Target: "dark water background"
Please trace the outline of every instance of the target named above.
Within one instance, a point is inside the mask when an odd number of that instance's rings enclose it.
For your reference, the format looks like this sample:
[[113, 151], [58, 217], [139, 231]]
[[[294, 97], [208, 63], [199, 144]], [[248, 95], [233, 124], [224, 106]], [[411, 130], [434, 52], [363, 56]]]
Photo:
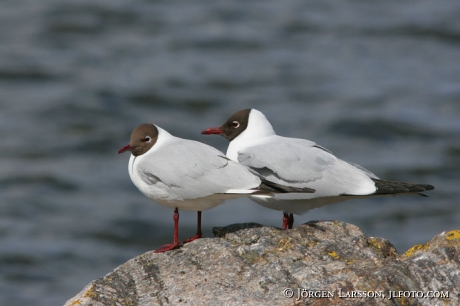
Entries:
[[[315, 140], [343, 159], [360, 164], [386, 179], [431, 183], [437, 187], [428, 197], [400, 197], [346, 202], [315, 210], [295, 220], [297, 225], [310, 220], [335, 219], [352, 223], [362, 228], [367, 235], [388, 238], [401, 253], [414, 244], [424, 243], [443, 230], [460, 229], [459, 177], [460, 161], [460, 1], [295, 1], [122, 1], [2, 0], [0, 6], [0, 305], [61, 305], [87, 284], [135, 256], [151, 250], [172, 239], [172, 211], [147, 200], [132, 184], [127, 173], [128, 155], [116, 155], [117, 150], [128, 142], [131, 131], [136, 125], [146, 122], [156, 123], [175, 135], [205, 142], [225, 151], [227, 144], [225, 138], [200, 136], [201, 129], [221, 124], [232, 112], [253, 106], [265, 113], [279, 134]], [[274, 226], [281, 226], [281, 213], [264, 209], [246, 199], [226, 203], [203, 214], [205, 236], [211, 237], [211, 227], [251, 221]], [[195, 212], [182, 212], [180, 238], [194, 234]]]

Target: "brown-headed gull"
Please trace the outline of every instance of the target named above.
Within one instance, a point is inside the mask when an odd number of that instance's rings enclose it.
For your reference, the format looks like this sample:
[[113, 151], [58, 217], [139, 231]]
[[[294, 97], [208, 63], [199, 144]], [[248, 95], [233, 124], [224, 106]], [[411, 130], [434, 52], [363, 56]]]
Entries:
[[174, 243], [162, 246], [154, 252], [163, 252], [178, 248], [180, 244], [178, 234], [179, 210], [188, 210], [197, 211], [198, 216], [197, 225], [197, 232], [194, 237], [187, 239], [184, 243], [192, 241], [202, 236], [201, 227], [201, 211], [215, 207], [226, 200], [242, 196], [271, 197], [278, 193], [304, 193], [315, 192], [310, 188], [299, 188], [282, 186], [264, 179], [245, 166], [229, 159], [221, 151], [200, 142], [175, 137], [155, 124], [141, 124], [133, 130], [129, 144], [121, 148], [118, 153], [130, 151], [131, 155], [129, 162], [129, 175], [134, 184], [142, 193], [162, 206], [174, 209]]
[[417, 194], [421, 192], [434, 189], [432, 185], [381, 180], [371, 172], [361, 166], [347, 162], [336, 157], [328, 150], [309, 140], [279, 136], [275, 132], [272, 126], [263, 113], [255, 109], [245, 109], [235, 113], [219, 127], [205, 129], [201, 134], [218, 134], [230, 140], [226, 156], [256, 171], [266, 179], [283, 185], [301, 188], [306, 187], [315, 189], [315, 193], [305, 194], [286, 194], [264, 199], [250, 198], [256, 202], [271, 209], [283, 211], [283, 229], [292, 228], [294, 220], [292, 214], [302, 214], [311, 209], [351, 199], [375, 196], [402, 194]]

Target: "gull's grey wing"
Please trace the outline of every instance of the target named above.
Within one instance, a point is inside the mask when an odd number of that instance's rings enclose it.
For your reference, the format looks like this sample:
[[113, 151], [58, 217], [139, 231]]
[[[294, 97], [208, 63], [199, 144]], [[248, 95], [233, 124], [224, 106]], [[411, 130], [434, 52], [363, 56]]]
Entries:
[[177, 138], [173, 142], [149, 155], [148, 158], [144, 158], [138, 165], [138, 170], [146, 183], [151, 184], [162, 184], [171, 192], [179, 193], [183, 198], [194, 198], [206, 196], [213, 194], [230, 192], [233, 189], [248, 189], [256, 187], [260, 184], [260, 179], [254, 175], [244, 166], [229, 160], [225, 157], [223, 153], [207, 145], [194, 141]]
[[297, 187], [309, 187], [316, 190], [315, 196], [332, 196], [344, 194], [369, 194], [375, 191], [375, 185], [369, 177], [370, 172], [339, 159], [327, 150], [310, 141], [301, 139], [289, 138], [278, 136], [273, 136], [270, 140], [242, 149], [238, 153], [238, 162], [255, 170], [267, 179], [280, 184], [296, 186]]

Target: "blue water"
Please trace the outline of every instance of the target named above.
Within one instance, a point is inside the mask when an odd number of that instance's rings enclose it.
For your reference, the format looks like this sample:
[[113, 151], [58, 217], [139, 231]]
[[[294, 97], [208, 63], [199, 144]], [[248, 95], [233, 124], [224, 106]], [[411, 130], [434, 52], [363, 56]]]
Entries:
[[[234, 111], [250, 107], [259, 109], [269, 118], [278, 134], [314, 140], [345, 160], [363, 165], [382, 178], [433, 184], [436, 188], [428, 197], [399, 197], [346, 202], [318, 209], [296, 218], [297, 225], [310, 220], [336, 219], [358, 225], [367, 235], [388, 238], [401, 253], [414, 244], [424, 243], [442, 231], [460, 228], [459, 182], [460, 154], [460, 2], [456, 1], [299, 1], [51, 1], [0, 1], [0, 305], [61, 305], [92, 280], [104, 275], [131, 258], [172, 240], [172, 212], [148, 200], [132, 184], [127, 173], [128, 155], [117, 155], [117, 150], [128, 142], [131, 130], [140, 123], [155, 123], [177, 136], [205, 142], [226, 151], [226, 139], [199, 135], [203, 128], [219, 125]], [[281, 213], [265, 209], [246, 199], [239, 199], [203, 213], [204, 236], [211, 237], [211, 227], [251, 221], [273, 226], [281, 226]], [[194, 235], [195, 212], [181, 212], [181, 239]]]

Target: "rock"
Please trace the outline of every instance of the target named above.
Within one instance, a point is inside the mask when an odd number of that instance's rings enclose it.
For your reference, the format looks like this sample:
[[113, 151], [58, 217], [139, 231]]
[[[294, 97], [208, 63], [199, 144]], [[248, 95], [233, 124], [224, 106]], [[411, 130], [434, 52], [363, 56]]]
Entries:
[[65, 305], [207, 305], [430, 305], [459, 305], [460, 277], [460, 231], [443, 232], [424, 245], [415, 246], [400, 255], [387, 239], [367, 237], [357, 226], [337, 221], [313, 221], [286, 231], [253, 223], [232, 225], [213, 229], [216, 238], [203, 238], [187, 244], [180, 249], [158, 254], [149, 252], [132, 259], [105, 276], [90, 283], [76, 296], [68, 301]]

